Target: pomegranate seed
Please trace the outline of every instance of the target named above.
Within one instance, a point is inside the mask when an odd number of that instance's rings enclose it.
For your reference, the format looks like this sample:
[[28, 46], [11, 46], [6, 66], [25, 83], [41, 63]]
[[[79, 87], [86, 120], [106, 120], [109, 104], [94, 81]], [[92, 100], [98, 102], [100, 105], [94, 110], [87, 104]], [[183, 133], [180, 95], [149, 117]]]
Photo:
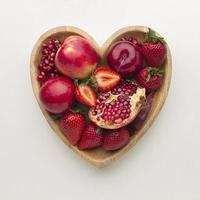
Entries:
[[117, 114], [120, 114], [121, 112], [121, 110], [119, 110], [118, 109]]
[[125, 117], [128, 118], [129, 116], [129, 114], [126, 114]]
[[40, 81], [44, 81], [45, 77], [42, 75], [38, 75], [37, 79]]
[[43, 49], [42, 53], [45, 55], [49, 54], [48, 53], [48, 50], [47, 49]]
[[45, 76], [45, 73], [42, 71], [41, 70], [40, 75]]
[[107, 92], [104, 96], [107, 98], [110, 96], [109, 92], [108, 94]]
[[115, 115], [116, 120], [119, 116], [119, 114], [115, 114]]
[[49, 55], [53, 58], [55, 57], [55, 52], [53, 52]]
[[44, 59], [46, 60], [44, 61], [47, 66], [49, 64], [49, 60], [48, 59]]
[[53, 39], [49, 41], [42, 44], [42, 48], [41, 53], [42, 53], [41, 58], [39, 65], [39, 69], [40, 73], [38, 76], [38, 80], [42, 83], [47, 80], [47, 79], [51, 77], [55, 77], [60, 76], [60, 73], [56, 70], [55, 61], [55, 57], [57, 50], [58, 43], [60, 46], [61, 44], [61, 42], [60, 41], [56, 39]]
[[45, 73], [51, 71], [51, 67], [49, 66], [44, 66], [41, 68], [41, 72], [42, 71]]
[[47, 47], [47, 44], [45, 43], [43, 43], [42, 47], [43, 45], [43, 48]]
[[98, 105], [100, 102], [98, 98], [96, 102]]
[[50, 63], [50, 64], [48, 65], [52, 67], [56, 65], [54, 63]]

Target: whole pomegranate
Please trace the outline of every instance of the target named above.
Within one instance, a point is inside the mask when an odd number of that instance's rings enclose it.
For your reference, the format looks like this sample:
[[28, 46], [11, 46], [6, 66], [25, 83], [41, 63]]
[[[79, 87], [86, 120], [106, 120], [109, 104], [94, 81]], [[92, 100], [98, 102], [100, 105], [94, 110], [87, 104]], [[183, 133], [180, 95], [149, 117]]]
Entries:
[[138, 46], [133, 44], [132, 42], [124, 40], [125, 41], [119, 41], [113, 44], [110, 49], [108, 53], [107, 59], [109, 66], [120, 74], [124, 77], [133, 75], [133, 74], [141, 69], [143, 61], [142, 55]]
[[40, 89], [40, 93], [39, 94], [40, 100], [46, 110], [52, 113], [58, 114], [59, 113], [67, 112], [71, 107], [73, 99], [75, 89], [72, 80], [66, 77], [55, 77], [57, 78], [52, 78], [46, 81]]
[[119, 84], [112, 90], [106, 93], [102, 93], [97, 100], [97, 105], [89, 110], [89, 115], [90, 119], [100, 127], [108, 129], [116, 129], [125, 126], [131, 122], [132, 122], [139, 112], [143, 103], [145, 99], [145, 89], [140, 87], [133, 82], [129, 81], [124, 81]]

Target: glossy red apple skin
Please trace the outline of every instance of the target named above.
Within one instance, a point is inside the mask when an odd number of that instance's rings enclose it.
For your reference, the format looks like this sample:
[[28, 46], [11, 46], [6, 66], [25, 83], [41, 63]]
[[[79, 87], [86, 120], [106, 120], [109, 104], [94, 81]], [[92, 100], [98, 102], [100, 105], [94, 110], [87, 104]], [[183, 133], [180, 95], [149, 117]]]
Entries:
[[111, 68], [117, 72], [123, 77], [131, 76], [135, 74], [134, 73], [138, 72], [142, 67], [143, 62], [143, 58], [139, 48], [132, 43], [128, 41], [119, 41], [112, 45], [108, 53], [107, 60], [108, 64]]
[[99, 57], [96, 51], [92, 46], [85, 38], [78, 36], [70, 36], [65, 39], [65, 40], [63, 44], [58, 51], [55, 58], [55, 62], [58, 70], [63, 74], [72, 78], [83, 79], [89, 76], [96, 67], [97, 63], [98, 63]]
[[74, 95], [75, 88], [73, 83], [72, 80], [66, 77], [55, 77], [57, 78], [52, 78], [46, 81], [40, 89], [39, 96], [41, 102], [45, 109], [50, 112], [56, 114], [62, 113], [66, 112], [71, 108]]

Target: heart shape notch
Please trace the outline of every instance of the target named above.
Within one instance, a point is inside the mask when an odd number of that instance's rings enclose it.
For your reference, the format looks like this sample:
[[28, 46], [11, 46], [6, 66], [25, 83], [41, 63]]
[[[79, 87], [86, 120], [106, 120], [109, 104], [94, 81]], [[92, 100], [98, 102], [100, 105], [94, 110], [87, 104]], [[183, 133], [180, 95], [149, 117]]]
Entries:
[[[41, 50], [42, 44], [52, 38], [56, 37], [62, 41], [68, 36], [73, 35], [79, 35], [85, 38], [90, 41], [93, 46], [99, 54], [101, 58], [100, 64], [106, 67], [106, 57], [109, 47], [114, 43], [124, 37], [128, 38], [130, 36], [142, 41], [146, 32], [148, 31], [148, 27], [140, 26], [131, 26], [123, 28], [112, 34], [110, 38], [100, 47], [91, 36], [79, 28], [68, 26], [54, 28], [48, 31], [41, 36], [36, 43], [32, 51], [30, 65], [31, 80], [34, 93], [41, 110], [44, 116], [51, 127], [57, 135], [61, 138], [63, 142], [67, 145], [75, 152], [83, 158], [91, 163], [97, 167], [103, 167], [107, 165], [113, 161], [118, 159], [134, 146], [137, 142], [147, 131], [158, 115], [164, 103], [167, 96], [170, 84], [172, 69], [172, 61], [171, 57], [170, 50], [166, 43], [167, 51], [167, 56], [165, 61], [163, 65], [163, 69], [165, 70], [165, 74], [164, 79], [162, 85], [159, 90], [155, 93], [151, 109], [149, 114], [147, 118], [141, 128], [131, 136], [130, 142], [123, 148], [119, 150], [112, 152], [108, 152], [100, 148], [95, 149], [91, 150], [87, 150], [81, 151], [77, 147], [70, 144], [68, 140], [60, 130], [56, 122], [52, 118], [42, 105], [39, 98], [39, 91], [40, 87], [39, 83], [37, 79], [38, 69], [38, 65], [40, 61], [41, 55]], [[157, 32], [156, 35], [160, 36]]]

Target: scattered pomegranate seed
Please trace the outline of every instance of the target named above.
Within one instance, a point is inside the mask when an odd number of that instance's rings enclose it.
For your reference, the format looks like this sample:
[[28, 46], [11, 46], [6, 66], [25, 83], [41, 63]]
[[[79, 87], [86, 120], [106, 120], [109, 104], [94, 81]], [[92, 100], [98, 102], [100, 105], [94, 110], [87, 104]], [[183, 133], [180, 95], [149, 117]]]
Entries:
[[60, 74], [57, 70], [55, 64], [55, 56], [57, 51], [61, 45], [61, 42], [57, 39], [51, 39], [51, 40], [45, 43], [43, 43], [42, 48], [42, 54], [41, 59], [39, 64], [39, 68], [38, 81], [42, 84], [46, 81], [51, 77], [56, 77], [60, 76]]

